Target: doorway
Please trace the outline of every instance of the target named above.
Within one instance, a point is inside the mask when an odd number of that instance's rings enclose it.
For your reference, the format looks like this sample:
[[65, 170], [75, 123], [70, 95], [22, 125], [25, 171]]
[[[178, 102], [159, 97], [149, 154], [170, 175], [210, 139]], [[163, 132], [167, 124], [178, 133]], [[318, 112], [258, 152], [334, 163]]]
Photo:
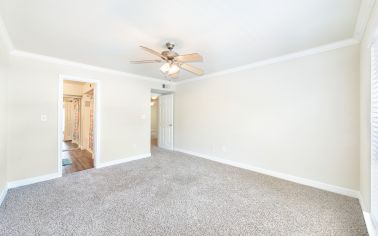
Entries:
[[171, 93], [167, 93], [166, 91], [152, 90], [151, 95], [151, 99], [150, 103], [151, 107], [151, 149], [154, 147], [165, 148], [163, 149], [173, 150], [174, 131], [173, 112], [173, 103], [174, 95]]
[[159, 98], [160, 94], [155, 93], [151, 93], [151, 98], [150, 102], [151, 110], [151, 147], [157, 147], [158, 145], [158, 135], [159, 127], [158, 129], [159, 123]]
[[97, 129], [98, 117], [98, 87], [99, 85], [97, 81], [87, 80], [71, 77], [61, 76], [59, 86], [59, 110], [58, 153], [59, 151], [58, 166], [59, 174], [64, 176], [76, 172], [88, 169], [94, 168], [98, 159], [98, 133]]

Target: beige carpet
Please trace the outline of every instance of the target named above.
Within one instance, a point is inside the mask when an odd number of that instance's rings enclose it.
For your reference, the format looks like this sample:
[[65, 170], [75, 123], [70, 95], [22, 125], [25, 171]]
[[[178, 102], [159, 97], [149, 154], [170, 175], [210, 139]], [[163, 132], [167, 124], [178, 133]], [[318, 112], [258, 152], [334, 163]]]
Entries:
[[329, 235], [352, 236], [367, 235], [366, 229], [358, 200], [281, 180], [252, 172], [220, 164], [183, 154], [155, 149], [151, 158], [131, 162], [98, 170], [93, 169], [76, 173], [54, 180], [10, 190], [0, 209], [0, 235], [286, 235]]

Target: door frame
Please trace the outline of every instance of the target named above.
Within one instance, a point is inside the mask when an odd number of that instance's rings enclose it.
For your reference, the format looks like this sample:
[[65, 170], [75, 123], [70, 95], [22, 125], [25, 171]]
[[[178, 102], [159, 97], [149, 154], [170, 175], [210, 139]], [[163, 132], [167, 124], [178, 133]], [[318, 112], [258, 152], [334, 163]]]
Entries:
[[373, 113], [373, 106], [376, 104], [373, 104], [375, 93], [374, 95], [373, 86], [374, 76], [374, 67], [375, 67], [373, 63], [377, 63], [376, 59], [378, 46], [378, 33], [377, 28], [369, 45], [370, 53], [370, 62], [371, 66], [370, 73], [370, 98], [369, 103], [370, 101], [370, 119], [369, 123], [370, 139], [370, 212], [369, 214], [370, 222], [366, 222], [367, 227], [370, 234], [370, 228], [375, 232], [378, 228], [378, 217], [372, 209], [375, 202], [373, 202], [375, 197], [376, 193], [374, 195], [374, 189], [377, 188], [378, 183], [375, 179], [378, 175], [376, 167], [376, 162], [374, 154], [373, 132], [372, 133], [373, 127], [373, 120], [374, 122]]
[[74, 81], [88, 83], [95, 83], [94, 94], [95, 105], [93, 131], [94, 137], [93, 146], [94, 146], [93, 150], [94, 168], [98, 168], [100, 161], [100, 129], [101, 131], [100, 122], [100, 98], [101, 100], [100, 93], [101, 89], [100, 88], [100, 80], [89, 79], [75, 76], [59, 74], [58, 99], [58, 156], [57, 161], [58, 173], [61, 178], [63, 170], [62, 161], [62, 149], [63, 131], [62, 133], [63, 126], [63, 122], [64, 116], [63, 118], [64, 92], [64, 81]]

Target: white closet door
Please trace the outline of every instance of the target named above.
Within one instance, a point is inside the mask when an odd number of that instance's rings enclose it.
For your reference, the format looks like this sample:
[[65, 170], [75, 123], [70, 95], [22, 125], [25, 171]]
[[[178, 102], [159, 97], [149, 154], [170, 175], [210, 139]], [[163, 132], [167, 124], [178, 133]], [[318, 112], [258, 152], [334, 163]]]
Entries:
[[163, 95], [159, 97], [159, 134], [158, 143], [159, 147], [164, 148], [169, 150], [173, 150], [173, 133], [174, 129], [173, 114], [173, 95], [171, 94], [169, 95]]

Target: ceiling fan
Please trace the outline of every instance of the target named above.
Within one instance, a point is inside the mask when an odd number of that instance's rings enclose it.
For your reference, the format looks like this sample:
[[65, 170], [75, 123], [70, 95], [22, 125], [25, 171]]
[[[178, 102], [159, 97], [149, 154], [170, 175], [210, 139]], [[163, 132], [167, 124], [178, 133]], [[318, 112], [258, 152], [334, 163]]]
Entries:
[[168, 42], [167, 41], [166, 46], [168, 50], [160, 53], [147, 47], [139, 46], [146, 51], [160, 58], [160, 59], [145, 60], [135, 61], [129, 61], [134, 64], [157, 63], [161, 63], [166, 62], [160, 67], [160, 71], [165, 75], [171, 78], [177, 78], [181, 68], [189, 72], [193, 73], [197, 75], [203, 75], [204, 71], [201, 69], [188, 64], [186, 62], [199, 62], [203, 60], [202, 56], [198, 53], [194, 53], [182, 55], [180, 55], [174, 51], [175, 44]]

